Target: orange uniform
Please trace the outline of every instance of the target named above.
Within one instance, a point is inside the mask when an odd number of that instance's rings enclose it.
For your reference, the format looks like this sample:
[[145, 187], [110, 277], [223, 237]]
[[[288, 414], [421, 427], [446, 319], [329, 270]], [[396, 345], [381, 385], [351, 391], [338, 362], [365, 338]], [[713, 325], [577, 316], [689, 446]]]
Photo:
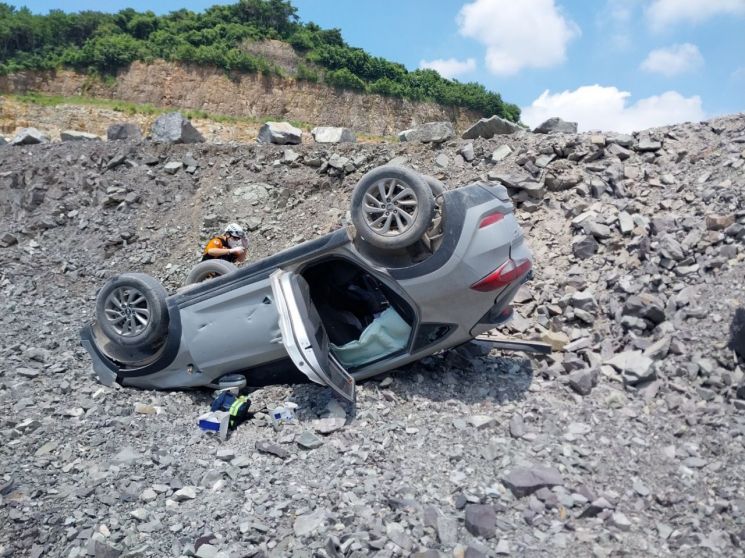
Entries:
[[203, 255], [202, 261], [209, 259], [222, 259], [234, 263], [240, 257], [236, 254], [228, 254], [220, 256], [212, 256], [208, 254], [209, 250], [215, 248], [220, 249], [229, 248], [227, 238], [224, 236], [218, 236], [213, 238], [206, 244]]

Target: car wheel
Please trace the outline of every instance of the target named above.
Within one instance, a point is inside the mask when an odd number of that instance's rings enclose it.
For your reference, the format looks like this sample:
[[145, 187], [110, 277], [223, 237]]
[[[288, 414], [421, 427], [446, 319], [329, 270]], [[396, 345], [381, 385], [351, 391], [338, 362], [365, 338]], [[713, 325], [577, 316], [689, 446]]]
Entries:
[[165, 336], [168, 326], [168, 310], [165, 302], [167, 294], [162, 285], [152, 277], [141, 273], [128, 273], [118, 275], [110, 279], [98, 293], [96, 301], [96, 320], [101, 330], [115, 346], [145, 351], [161, 343]]
[[352, 221], [360, 237], [371, 245], [386, 249], [398, 249], [407, 247], [417, 242], [429, 228], [435, 209], [434, 197], [425, 179], [413, 170], [392, 165], [375, 168], [364, 175], [355, 187], [352, 196], [351, 213]]
[[192, 268], [183, 285], [190, 285], [203, 282], [203, 281], [235, 272], [237, 268], [234, 264], [225, 260], [217, 259], [209, 259], [201, 262]]
[[441, 195], [445, 192], [445, 187], [444, 183], [437, 179], [431, 176], [426, 175], [422, 175], [422, 176], [429, 187], [432, 193], [435, 200]]

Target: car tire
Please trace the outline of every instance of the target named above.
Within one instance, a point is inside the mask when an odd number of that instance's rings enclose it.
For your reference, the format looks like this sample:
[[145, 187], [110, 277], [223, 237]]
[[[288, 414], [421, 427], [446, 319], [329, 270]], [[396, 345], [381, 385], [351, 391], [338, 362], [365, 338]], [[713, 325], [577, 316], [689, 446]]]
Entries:
[[234, 264], [225, 260], [217, 259], [210, 259], [201, 262], [192, 268], [183, 285], [191, 285], [202, 282], [209, 279], [229, 274], [234, 272], [238, 269]]
[[444, 183], [437, 179], [431, 176], [426, 175], [422, 175], [422, 176], [429, 187], [435, 199], [445, 192], [446, 189]]
[[161, 344], [167, 333], [169, 318], [166, 303], [167, 292], [158, 281], [148, 275], [141, 273], [128, 273], [115, 276], [108, 280], [98, 293], [96, 300], [96, 317], [97, 323], [103, 333], [114, 346], [141, 352], [148, 352]]
[[435, 209], [434, 197], [426, 179], [414, 171], [400, 166], [388, 165], [373, 169], [364, 175], [354, 188], [351, 204], [351, 218], [360, 238], [371, 245], [383, 249], [398, 249], [405, 248], [417, 242], [429, 228]]

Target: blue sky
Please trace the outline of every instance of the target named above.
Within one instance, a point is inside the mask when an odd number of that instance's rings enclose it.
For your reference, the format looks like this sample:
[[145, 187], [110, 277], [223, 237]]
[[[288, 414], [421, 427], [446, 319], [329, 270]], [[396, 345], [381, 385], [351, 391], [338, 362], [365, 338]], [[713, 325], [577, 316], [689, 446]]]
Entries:
[[[580, 123], [580, 129], [610, 129], [624, 131], [745, 111], [745, 0], [425, 0], [292, 0], [302, 21], [313, 21], [324, 28], [339, 27], [348, 43], [412, 68], [428, 66], [460, 81], [476, 81], [522, 107], [524, 122], [533, 125], [554, 114]], [[157, 5], [139, 0], [111, 0], [104, 5], [90, 0], [10, 0], [10, 4], [29, 7], [34, 13], [45, 13], [52, 8], [74, 11], [88, 9], [114, 11], [126, 7], [163, 13], [184, 7], [197, 11], [216, 3], [230, 2], [165, 0]]]

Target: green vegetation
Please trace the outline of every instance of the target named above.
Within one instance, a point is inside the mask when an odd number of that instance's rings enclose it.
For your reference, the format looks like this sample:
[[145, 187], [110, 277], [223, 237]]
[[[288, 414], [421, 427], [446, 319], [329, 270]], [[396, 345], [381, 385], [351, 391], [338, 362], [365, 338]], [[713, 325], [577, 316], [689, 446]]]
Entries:
[[237, 4], [212, 6], [200, 14], [183, 9], [160, 17], [149, 11], [141, 13], [129, 8], [114, 14], [91, 11], [70, 14], [54, 9], [46, 15], [34, 15], [26, 8], [19, 9], [0, 2], [0, 74], [29, 70], [50, 70], [67, 67], [99, 76], [109, 76], [136, 60], [149, 61], [160, 59], [221, 68], [230, 73], [260, 73], [282, 75], [281, 69], [271, 62], [246, 50], [246, 43], [268, 39], [278, 39], [289, 43], [305, 61], [299, 65], [295, 78], [315, 82], [323, 82], [335, 87], [416, 100], [430, 100], [444, 105], [469, 108], [485, 116], [495, 114], [517, 122], [521, 113], [516, 105], [503, 102], [499, 94], [486, 90], [482, 85], [445, 79], [433, 70], [408, 71], [403, 65], [370, 55], [363, 50], [346, 45], [338, 29], [325, 30], [313, 23], [299, 24], [295, 9], [288, 0], [240, 0]]

